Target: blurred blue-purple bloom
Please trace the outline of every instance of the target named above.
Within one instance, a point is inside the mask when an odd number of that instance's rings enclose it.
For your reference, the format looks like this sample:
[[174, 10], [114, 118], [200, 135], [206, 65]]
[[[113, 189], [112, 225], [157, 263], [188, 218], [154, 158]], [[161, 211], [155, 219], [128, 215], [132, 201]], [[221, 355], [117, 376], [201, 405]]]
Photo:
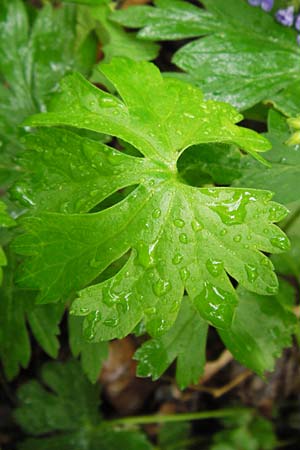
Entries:
[[268, 12], [271, 11], [274, 5], [274, 0], [262, 0], [261, 3], [261, 7], [264, 11]]
[[300, 31], [300, 14], [298, 14], [295, 20], [295, 26], [296, 30]]
[[275, 16], [278, 22], [285, 26], [290, 27], [293, 25], [294, 21], [294, 8], [293, 6], [289, 6], [289, 7], [284, 9], [280, 9], [277, 11]]
[[248, 0], [248, 3], [252, 6], [260, 6], [262, 2], [262, 0]]

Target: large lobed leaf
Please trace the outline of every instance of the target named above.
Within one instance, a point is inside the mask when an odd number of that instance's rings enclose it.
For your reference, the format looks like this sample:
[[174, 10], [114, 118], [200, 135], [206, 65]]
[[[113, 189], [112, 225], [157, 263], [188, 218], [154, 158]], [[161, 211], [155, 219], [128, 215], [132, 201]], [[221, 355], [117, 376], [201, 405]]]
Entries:
[[[289, 244], [283, 232], [273, 224], [286, 216], [286, 208], [270, 201], [272, 194], [266, 191], [226, 188], [197, 188], [184, 184], [178, 175], [176, 162], [185, 149], [193, 144], [218, 142], [233, 143], [254, 155], [269, 148], [268, 141], [254, 132], [233, 124], [242, 118], [230, 105], [203, 100], [199, 90], [179, 80], [164, 79], [154, 65], [116, 58], [112, 63], [103, 67], [104, 74], [120, 93], [121, 99], [95, 88], [78, 75], [67, 77], [62, 86], [62, 92], [53, 104], [51, 112], [31, 117], [25, 123], [31, 126], [67, 125], [117, 136], [139, 149], [145, 158], [131, 156], [61, 129], [43, 130], [30, 138], [31, 146], [41, 152], [40, 165], [43, 159], [53, 167], [42, 182], [37, 171], [22, 187], [31, 200], [41, 198], [45, 206], [48, 195], [51, 211], [63, 208], [71, 214], [44, 212], [23, 219], [24, 234], [16, 239], [14, 247], [19, 253], [28, 256], [19, 274], [20, 283], [28, 287], [41, 290], [40, 302], [56, 301], [89, 284], [114, 261], [127, 254], [128, 260], [116, 274], [107, 280], [84, 289], [72, 307], [73, 313], [85, 316], [85, 336], [91, 340], [105, 340], [126, 335], [143, 319], [150, 334], [158, 335], [170, 328], [178, 314], [184, 290], [202, 317], [220, 329], [230, 327], [238, 299], [229, 275], [247, 289], [262, 295], [274, 294], [277, 289], [277, 281], [271, 262], [262, 252], [277, 253], [287, 249]], [[120, 188], [138, 186], [122, 201], [98, 212], [84, 214]], [[73, 193], [67, 206], [62, 182], [67, 179]], [[40, 186], [43, 181], [44, 186], [36, 195], [34, 186]]]
[[[243, 110], [265, 99], [274, 98], [274, 103], [290, 114], [298, 106], [297, 93], [299, 82], [299, 57], [300, 51], [296, 41], [296, 31], [278, 24], [272, 16], [267, 14], [259, 8], [253, 8], [244, 0], [203, 0], [206, 11], [182, 0], [156, 0], [155, 7], [145, 6], [134, 6], [124, 11], [116, 11], [112, 16], [113, 20], [128, 27], [142, 28], [138, 35], [143, 39], [151, 40], [182, 39], [190, 37], [205, 36], [182, 47], [173, 57], [173, 62], [189, 75], [189, 79], [201, 87], [210, 98], [228, 102]], [[282, 99], [286, 98], [285, 89], [290, 86], [296, 86], [289, 95], [289, 104], [285, 108]]]

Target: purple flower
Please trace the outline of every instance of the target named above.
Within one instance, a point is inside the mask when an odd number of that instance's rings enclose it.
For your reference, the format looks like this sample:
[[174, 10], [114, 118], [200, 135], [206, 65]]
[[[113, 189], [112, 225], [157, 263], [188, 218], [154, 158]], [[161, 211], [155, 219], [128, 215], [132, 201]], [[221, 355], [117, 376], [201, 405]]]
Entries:
[[274, 5], [274, 0], [262, 0], [261, 3], [261, 7], [264, 11], [268, 12], [271, 11]]
[[248, 0], [248, 3], [252, 6], [260, 6], [262, 2], [262, 0]]
[[290, 27], [293, 25], [294, 19], [294, 8], [293, 6], [289, 6], [289, 7], [284, 9], [280, 9], [277, 11], [275, 16], [278, 22], [285, 26]]
[[296, 30], [300, 31], [300, 15], [299, 13], [296, 17], [295, 22], [295, 26]]

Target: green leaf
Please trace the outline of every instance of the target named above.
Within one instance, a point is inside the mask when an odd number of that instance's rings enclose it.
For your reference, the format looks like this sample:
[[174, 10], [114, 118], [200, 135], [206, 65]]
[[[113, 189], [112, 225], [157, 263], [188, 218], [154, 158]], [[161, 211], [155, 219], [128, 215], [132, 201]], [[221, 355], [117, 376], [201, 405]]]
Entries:
[[[2, 202], [0, 200], [0, 228], [5, 227], [10, 227], [15, 225], [15, 221], [7, 214], [6, 209], [6, 205]], [[4, 252], [1, 246], [0, 247], [0, 284], [1, 286], [3, 276], [2, 267], [7, 265], [7, 260]]]
[[14, 160], [14, 155], [22, 150], [22, 145], [19, 140], [23, 133], [18, 127], [25, 117], [36, 112], [45, 110], [48, 101], [62, 76], [75, 69], [88, 73], [94, 61], [96, 52], [95, 43], [88, 39], [80, 48], [75, 50], [76, 34], [76, 18], [75, 9], [69, 6], [61, 8], [53, 8], [49, 5], [38, 12], [31, 28], [23, 1], [17, 0], [2, 0], [1, 5], [0, 28], [0, 73], [1, 77], [0, 94], [0, 139], [3, 144], [1, 148], [0, 183], [7, 184], [17, 175], [18, 168]]
[[74, 357], [81, 356], [80, 360], [83, 371], [92, 383], [96, 382], [99, 376], [102, 365], [105, 360], [108, 356], [108, 346], [107, 342], [92, 343], [85, 340], [82, 335], [82, 326], [83, 320], [81, 317], [69, 316], [69, 341], [71, 350]]
[[270, 97], [299, 78], [299, 55], [300, 51], [296, 41], [296, 31], [279, 25], [274, 19], [259, 8], [253, 8], [243, 0], [230, 0], [226, 2], [219, 0], [207, 0], [203, 2], [219, 24], [214, 34], [188, 44], [179, 50], [173, 58], [173, 63], [193, 76], [195, 81], [209, 97], [229, 102], [241, 110], [246, 109], [263, 100]]
[[[253, 292], [269, 296], [277, 290], [277, 280], [269, 259], [259, 251], [278, 253], [288, 248], [289, 244], [283, 232], [272, 224], [286, 216], [286, 209], [270, 201], [271, 194], [266, 191], [225, 188], [196, 188], [182, 183], [177, 171], [177, 160], [184, 150], [194, 144], [220, 142], [236, 144], [252, 154], [269, 149], [268, 141], [254, 132], [233, 124], [242, 118], [230, 105], [203, 100], [199, 90], [179, 80], [164, 79], [154, 65], [116, 58], [111, 64], [102, 67], [104, 74], [119, 91], [122, 100], [91, 85], [79, 75], [68, 76], [62, 86], [62, 91], [52, 106], [52, 112], [31, 117], [25, 122], [31, 126], [69, 125], [116, 136], [135, 146], [145, 158], [130, 156], [99, 143], [96, 151], [94, 141], [78, 139], [84, 153], [102, 176], [109, 171], [109, 186], [101, 182], [87, 208], [86, 203], [91, 196], [78, 189], [77, 212], [85, 211], [122, 187], [138, 185], [126, 198], [110, 207], [91, 214], [44, 213], [21, 220], [25, 233], [15, 240], [14, 247], [18, 253], [28, 256], [19, 273], [19, 282], [24, 286], [41, 290], [40, 302], [56, 301], [88, 285], [113, 262], [127, 253], [128, 259], [124, 266], [111, 278], [82, 291], [72, 307], [74, 314], [85, 316], [85, 337], [91, 340], [106, 340], [127, 335], [143, 318], [150, 334], [157, 335], [171, 327], [177, 317], [184, 289], [203, 318], [220, 328], [229, 326], [238, 300], [228, 275]], [[49, 139], [57, 133], [61, 133], [61, 145], [68, 154], [74, 151], [68, 144], [73, 135], [60, 129], [48, 131]], [[78, 166], [78, 173], [86, 169]]]
[[283, 348], [290, 346], [292, 342], [292, 336], [295, 331], [297, 320], [291, 308], [295, 300], [295, 291], [293, 287], [286, 282], [281, 281], [279, 291], [277, 295], [272, 297], [262, 296], [248, 292], [244, 289], [239, 287], [238, 290], [240, 300], [231, 327], [225, 330], [220, 330], [219, 333], [226, 346], [237, 360], [260, 375], [264, 375], [264, 372], [273, 370], [275, 361], [281, 354]]
[[152, 40], [173, 40], [194, 37], [213, 31], [218, 27], [218, 23], [211, 13], [184, 1], [176, 0], [155, 0], [156, 7], [146, 6], [133, 6], [123, 10], [117, 10], [111, 15], [111, 19], [116, 22], [130, 28], [143, 28], [137, 35], [143, 39]]
[[0, 290], [0, 355], [5, 373], [8, 379], [14, 378], [18, 373], [21, 367], [26, 368], [29, 364], [31, 353], [31, 349], [27, 326], [27, 320], [33, 335], [39, 344], [48, 355], [54, 358], [58, 355], [59, 343], [57, 336], [59, 333], [59, 325], [64, 309], [63, 304], [36, 306], [34, 303], [35, 297], [34, 293], [18, 289], [13, 282], [15, 263], [14, 259], [10, 257], [9, 264], [4, 273], [3, 285]]
[[190, 448], [189, 443], [189, 438], [191, 430], [190, 423], [186, 422], [178, 422], [176, 423], [169, 423], [163, 424], [159, 432], [158, 440], [159, 442], [159, 448], [162, 450], [187, 450]]
[[124, 31], [122, 27], [110, 21], [108, 17], [111, 11], [109, 7], [105, 6], [95, 8], [91, 11], [92, 17], [97, 21], [96, 30], [99, 39], [102, 45], [102, 49], [104, 53], [104, 61], [109, 62], [113, 57], [120, 56], [127, 57], [136, 60], [151, 60], [157, 57], [159, 50], [159, 46], [150, 42], [144, 42], [136, 38], [136, 33]]
[[279, 113], [271, 109], [268, 118], [268, 133], [265, 135], [272, 144], [272, 151], [268, 152], [265, 157], [272, 165], [267, 168], [256, 163], [253, 159], [246, 156], [241, 159], [241, 165], [240, 169], [242, 176], [233, 183], [237, 186], [243, 187], [267, 189], [275, 192], [275, 200], [287, 204], [300, 199], [300, 187], [299, 183], [300, 169], [300, 158], [299, 145], [295, 146], [289, 146], [285, 143], [290, 136], [290, 132], [285, 118]]
[[193, 146], [186, 150], [179, 159], [177, 165], [180, 176], [184, 179], [186, 183], [195, 186], [200, 186], [207, 184], [215, 183], [219, 185], [231, 185], [233, 181], [242, 176], [241, 165], [241, 154], [237, 147], [233, 145], [215, 144], [204, 144]]
[[212, 450], [235, 450], [238, 448], [243, 448], [243, 450], [273, 450], [277, 445], [277, 439], [271, 422], [262, 417], [256, 416], [250, 411], [235, 416], [232, 418], [224, 421], [225, 429], [214, 434], [213, 439], [213, 445], [209, 448]]
[[131, 7], [124, 11], [116, 11], [111, 18], [126, 27], [143, 28], [138, 34], [142, 39], [152, 40], [181, 39], [200, 36], [205, 37], [189, 43], [177, 51], [173, 58], [173, 62], [187, 73], [191, 80], [200, 87], [209, 98], [225, 101], [236, 106], [241, 111], [265, 99], [273, 98], [280, 91], [288, 87], [297, 98], [297, 91], [290, 87], [297, 79], [299, 85], [299, 57], [300, 51], [296, 41], [296, 31], [278, 24], [272, 16], [267, 14], [259, 8], [254, 8], [248, 4], [246, 0], [204, 0], [205, 10], [182, 1], [161, 0], [155, 2], [157, 7], [143, 6]]
[[[98, 411], [99, 401], [99, 386], [90, 384], [81, 371], [78, 361], [70, 361], [63, 364], [55, 362], [44, 365], [42, 372], [42, 381], [45, 387], [34, 380], [20, 387], [18, 393], [20, 405], [15, 414], [16, 420], [26, 433], [36, 436], [42, 436], [38, 438], [25, 440], [18, 448], [25, 450], [98, 450], [101, 444], [101, 450], [109, 450], [120, 447], [129, 450], [151, 450], [151, 446], [140, 432], [132, 431], [115, 430], [106, 422], [102, 422], [102, 418]], [[47, 433], [51, 433], [51, 437], [42, 437]]]
[[272, 261], [277, 271], [282, 275], [295, 277], [299, 284], [300, 281], [300, 217], [300, 204], [298, 200], [293, 207], [290, 217], [285, 221], [284, 226], [291, 242], [291, 248], [286, 254], [278, 255], [272, 255]]
[[138, 360], [137, 373], [138, 376], [151, 376], [153, 380], [157, 380], [173, 362], [177, 358], [176, 373], [176, 380], [179, 387], [183, 389], [192, 384], [197, 384], [204, 370], [206, 345], [207, 325], [201, 318], [198, 312], [191, 304], [188, 299], [184, 299], [181, 306], [178, 316], [172, 328], [161, 337], [147, 341], [139, 348], [135, 354], [135, 359]]
[[291, 84], [285, 89], [275, 94], [268, 99], [268, 101], [272, 102], [275, 108], [287, 116], [292, 117], [298, 115], [300, 111], [300, 83], [298, 79], [297, 81]]

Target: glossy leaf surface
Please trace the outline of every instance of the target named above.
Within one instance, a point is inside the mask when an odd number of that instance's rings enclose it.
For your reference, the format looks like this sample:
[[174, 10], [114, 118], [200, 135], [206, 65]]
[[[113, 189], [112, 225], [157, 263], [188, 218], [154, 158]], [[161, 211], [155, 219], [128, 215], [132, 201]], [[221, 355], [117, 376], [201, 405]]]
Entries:
[[[139, 149], [145, 158], [130, 156], [88, 139], [78, 140], [80, 158], [87, 158], [84, 166], [78, 166], [78, 176], [85, 174], [87, 178], [100, 177], [101, 181], [87, 196], [84, 189], [78, 189], [76, 201], [70, 211], [85, 212], [121, 187], [138, 185], [124, 200], [96, 213], [80, 214], [43, 213], [21, 221], [26, 233], [16, 239], [14, 247], [19, 253], [28, 256], [19, 275], [19, 282], [27, 287], [41, 289], [40, 302], [54, 301], [88, 285], [113, 262], [126, 253], [129, 257], [122, 269], [109, 279], [81, 291], [72, 308], [74, 314], [85, 316], [85, 336], [91, 340], [106, 340], [127, 335], [144, 318], [149, 334], [158, 335], [171, 327], [177, 316], [185, 288], [202, 317], [217, 327], [224, 328], [229, 327], [238, 299], [228, 276], [235, 278], [243, 287], [260, 294], [269, 295], [277, 291], [277, 280], [269, 260], [261, 251], [276, 253], [288, 249], [289, 243], [282, 231], [272, 224], [286, 216], [286, 209], [270, 200], [272, 195], [266, 191], [225, 188], [197, 188], [183, 184], [177, 174], [176, 161], [184, 149], [194, 144], [217, 142], [234, 143], [252, 154], [269, 149], [268, 141], [254, 132], [234, 125], [241, 117], [230, 105], [203, 100], [199, 90], [178, 80], [163, 79], [156, 67], [148, 63], [139, 63], [124, 59], [117, 59], [103, 68], [105, 75], [120, 93], [122, 100], [92, 86], [77, 74], [64, 80], [61, 93], [53, 104], [51, 112], [31, 117], [25, 122], [31, 126], [68, 125], [117, 136]], [[49, 130], [49, 142], [61, 133], [59, 150], [69, 153], [74, 151], [68, 143], [75, 135], [63, 130]], [[64, 172], [69, 170], [70, 161], [66, 156], [62, 166]], [[55, 183], [55, 193], [60, 199], [60, 190]], [[105, 174], [109, 174], [109, 183], [105, 184]]]

